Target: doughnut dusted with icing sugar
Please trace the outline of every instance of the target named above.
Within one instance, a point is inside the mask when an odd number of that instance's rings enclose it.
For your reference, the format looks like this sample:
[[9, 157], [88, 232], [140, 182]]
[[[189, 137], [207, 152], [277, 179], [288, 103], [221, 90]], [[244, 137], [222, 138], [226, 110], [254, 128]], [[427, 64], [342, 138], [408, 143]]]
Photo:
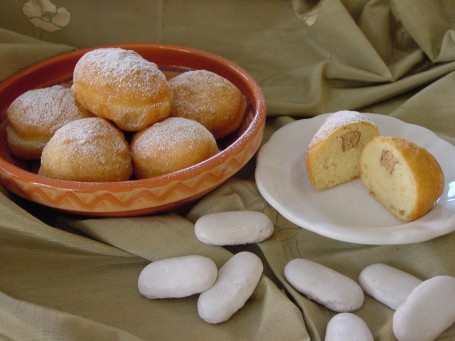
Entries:
[[398, 218], [404, 221], [412, 221], [421, 217], [431, 210], [437, 200], [443, 192], [445, 181], [443, 172], [435, 157], [425, 149], [403, 138], [386, 136], [379, 136], [371, 140], [364, 148], [360, 161], [362, 182], [373, 196]]
[[80, 58], [74, 69], [72, 89], [75, 97], [84, 107], [98, 116], [113, 121], [122, 131], [138, 131], [168, 117], [172, 106], [172, 96], [165, 76], [154, 63], [146, 60], [134, 51], [117, 48], [100, 48], [88, 52]]
[[40, 159], [42, 151], [45, 146], [57, 129], [69, 122], [74, 120], [94, 116], [75, 101], [70, 89], [56, 84], [55, 86], [31, 90], [24, 93], [15, 99], [6, 111], [8, 121], [6, 129], [8, 146], [12, 153], [19, 158], [28, 159]]
[[133, 168], [129, 150], [129, 146], [122, 132], [107, 120], [95, 117], [73, 121], [58, 129], [43, 150], [39, 175], [63, 180], [87, 182], [98, 182], [125, 181], [131, 177]]
[[195, 121], [183, 118], [175, 117], [171, 117], [135, 134], [131, 143], [131, 153], [133, 161], [135, 174], [137, 178], [147, 178], [161, 175], [173, 172], [194, 165], [207, 159], [219, 152], [216, 141], [212, 134], [202, 125]]
[[360, 157], [362, 150], [366, 143], [374, 137], [379, 135], [379, 131], [376, 125], [368, 119], [367, 114], [363, 114], [355, 111], [340, 111], [329, 115], [313, 137], [307, 149], [305, 161], [308, 176], [314, 188], [319, 189], [329, 188], [334, 186], [354, 179], [360, 177]]
[[182, 73], [169, 80], [169, 85], [171, 89], [174, 101], [170, 116], [181, 117], [196, 120], [207, 128], [214, 136], [217, 139], [225, 137], [239, 128], [241, 124], [246, 106], [246, 99], [237, 87], [228, 80], [212, 72], [205, 70], [196, 70]]

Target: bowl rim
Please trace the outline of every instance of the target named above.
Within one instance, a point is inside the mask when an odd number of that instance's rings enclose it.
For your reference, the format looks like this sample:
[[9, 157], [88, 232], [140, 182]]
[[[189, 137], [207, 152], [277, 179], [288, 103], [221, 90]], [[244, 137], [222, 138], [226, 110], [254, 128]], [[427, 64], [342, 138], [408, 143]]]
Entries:
[[[0, 83], [0, 94], [7, 88], [13, 85], [21, 79], [35, 73], [44, 68], [74, 58], [79, 58], [85, 53], [95, 49], [116, 47], [138, 51], [147, 50], [157, 50], [191, 55], [214, 62], [227, 68], [237, 76], [250, 90], [253, 101], [250, 100], [250, 104], [253, 108], [254, 116], [246, 129], [234, 141], [221, 151], [213, 156], [195, 165], [170, 173], [149, 178], [110, 182], [80, 182], [48, 178], [23, 169], [9, 162], [0, 156], [0, 170], [12, 177], [45, 188], [52, 188], [80, 193], [107, 192], [127, 192], [145, 188], [156, 188], [164, 186], [175, 181], [180, 182], [190, 179], [202, 173], [207, 169], [211, 169], [223, 163], [223, 161], [243, 149], [265, 125], [266, 115], [266, 102], [261, 89], [254, 79], [240, 66], [226, 58], [210, 52], [191, 47], [158, 43], [129, 43], [127, 44], [114, 44], [89, 47], [58, 55], [29, 66], [12, 75]], [[10, 103], [5, 106], [5, 111]]]

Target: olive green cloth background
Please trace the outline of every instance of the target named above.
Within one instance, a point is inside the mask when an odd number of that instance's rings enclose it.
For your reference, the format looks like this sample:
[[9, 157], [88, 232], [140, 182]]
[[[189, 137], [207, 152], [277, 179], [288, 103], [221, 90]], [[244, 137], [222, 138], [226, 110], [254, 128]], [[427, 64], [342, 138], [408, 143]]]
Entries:
[[[437, 275], [455, 275], [455, 234], [449, 234], [426, 242], [404, 245], [378, 246], [359, 245], [332, 240], [293, 225], [274, 210], [260, 195], [254, 183], [254, 159], [241, 172], [184, 212], [139, 217], [90, 219], [69, 215], [25, 201], [2, 189], [0, 193], [0, 340], [323, 340], [327, 323], [334, 313], [298, 294], [284, 281], [283, 268], [294, 257], [304, 257], [328, 266], [356, 280], [364, 266], [382, 261], [424, 279]], [[274, 131], [294, 120], [343, 109], [351, 109], [390, 115], [428, 128], [451, 143], [455, 144], [455, 4], [452, 0], [441, 1], [384, 0], [260, 1], [204, 0], [184, 1], [120, 0], [36, 1], [0, 0], [0, 80], [43, 59], [79, 48], [117, 43], [156, 42], [189, 46], [216, 53], [232, 60], [248, 71], [263, 89], [269, 109], [264, 143]], [[220, 267], [235, 252], [246, 249], [261, 256], [265, 269], [257, 288], [244, 307], [225, 323], [213, 326], [204, 322], [197, 315], [197, 295], [183, 299], [149, 300], [138, 294], [137, 279], [140, 271], [151, 261], [174, 256], [197, 254], [209, 257]], [[275, 232], [269, 240], [254, 245], [226, 248], [204, 245], [194, 237], [194, 222], [203, 214], [227, 210], [252, 210], [264, 212], [274, 221]], [[366, 295], [364, 305], [355, 313], [366, 321], [376, 340], [394, 340], [392, 329], [393, 311]], [[446, 340], [455, 338], [455, 327], [450, 327], [440, 338]]]

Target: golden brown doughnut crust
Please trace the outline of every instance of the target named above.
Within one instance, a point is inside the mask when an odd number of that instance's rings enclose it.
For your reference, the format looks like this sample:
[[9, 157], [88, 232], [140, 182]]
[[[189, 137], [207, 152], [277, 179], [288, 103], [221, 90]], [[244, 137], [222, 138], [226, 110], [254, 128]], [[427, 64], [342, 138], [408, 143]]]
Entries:
[[[412, 211], [407, 214], [407, 216], [403, 216], [391, 210], [399, 219], [406, 221], [412, 221], [421, 217], [430, 211], [439, 197], [440, 197], [444, 189], [445, 183], [445, 179], [443, 171], [435, 157], [425, 149], [403, 138], [391, 136], [377, 136], [369, 143], [382, 145], [386, 149], [396, 150], [406, 162], [411, 172], [408, 176], [413, 179], [416, 189], [416, 197], [417, 199]], [[390, 160], [381, 160], [381, 165], [391, 174], [393, 173], [394, 161]], [[367, 153], [369, 149], [365, 148], [364, 152]]]
[[60, 128], [54, 135], [43, 150], [39, 172], [40, 175], [53, 178], [72, 181], [95, 182], [124, 181], [129, 179], [132, 174], [132, 163], [128, 144], [122, 132], [106, 120], [98, 117], [92, 117], [73, 121]]
[[202, 124], [213, 134], [216, 139], [222, 138], [238, 129], [242, 121], [246, 106], [246, 102], [245, 98], [237, 87], [228, 80], [212, 72], [205, 70], [186, 71], [169, 80], [169, 85], [171, 89], [174, 102], [170, 116], [181, 117], [195, 120]]
[[71, 121], [92, 116], [94, 116], [76, 102], [70, 89], [56, 84], [55, 86], [32, 90], [27, 91], [14, 100], [6, 111], [6, 115], [8, 119], [7, 132], [7, 139], [10, 150], [16, 156], [25, 159], [40, 159], [43, 148], [58, 128]]
[[131, 153], [133, 161], [135, 174], [137, 178], [147, 178], [165, 174], [180, 170], [198, 163], [209, 158], [219, 152], [215, 138], [206, 128], [196, 121], [177, 117], [171, 117], [148, 128], [135, 134], [131, 143]]
[[121, 129], [127, 131], [139, 131], [169, 116], [172, 104], [172, 96], [165, 76], [154, 63], [146, 60], [134, 51], [117, 48], [100, 48], [88, 52], [80, 58], [74, 69], [72, 90], [76, 99], [86, 108], [98, 116], [112, 121]]
[[402, 155], [407, 161], [409, 166], [413, 171], [417, 187], [417, 197], [419, 198], [414, 210], [408, 217], [409, 220], [414, 220], [428, 212], [443, 192], [445, 180], [443, 172], [439, 164], [433, 155], [426, 150], [413, 143], [402, 138], [392, 137], [382, 137], [383, 141], [386, 139], [400, 151]]

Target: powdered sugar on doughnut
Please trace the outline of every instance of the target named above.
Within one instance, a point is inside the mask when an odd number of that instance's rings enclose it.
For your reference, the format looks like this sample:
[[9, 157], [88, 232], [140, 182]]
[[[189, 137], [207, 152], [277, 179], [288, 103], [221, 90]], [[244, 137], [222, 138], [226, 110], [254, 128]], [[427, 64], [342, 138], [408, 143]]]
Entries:
[[84, 156], [97, 155], [101, 144], [106, 144], [106, 149], [109, 149], [115, 152], [123, 151], [128, 149], [126, 142], [119, 137], [118, 139], [107, 139], [106, 137], [119, 133], [114, 127], [101, 118], [91, 118], [70, 122], [57, 131], [52, 139], [54, 143], [64, 145], [68, 148], [74, 149], [74, 152]]
[[19, 96], [10, 106], [7, 111], [7, 115], [10, 123], [19, 134], [32, 134], [36, 132], [50, 137], [56, 130], [68, 122], [74, 120], [92, 116], [89, 112], [80, 106], [75, 100], [70, 89], [59, 85], [40, 89], [30, 90]]
[[96, 87], [100, 82], [103, 86], [112, 87], [110, 96], [113, 97], [126, 92], [135, 96], [148, 98], [153, 95], [150, 90], [150, 83], [165, 81], [165, 76], [159, 69], [156, 64], [145, 59], [136, 52], [132, 50], [126, 50], [119, 48], [100, 48], [88, 52], [81, 57], [75, 67], [73, 75], [74, 82], [82, 81], [89, 87]]
[[143, 178], [166, 174], [189, 167], [209, 158], [219, 152], [215, 139], [211, 133], [202, 125], [195, 121], [179, 117], [171, 117], [148, 128], [136, 134], [131, 143], [131, 153], [135, 169], [135, 173], [138, 178]]
[[[208, 139], [212, 140], [216, 145], [216, 142], [212, 135], [202, 126], [198, 122], [183, 118], [171, 117], [162, 122], [156, 123], [141, 135], [137, 140], [135, 144], [136, 148], [136, 153], [141, 154], [151, 153], [148, 147], [152, 145], [156, 147], [155, 153], [171, 153], [174, 148], [186, 143], [188, 148], [196, 148], [199, 141], [204, 141]], [[189, 142], [196, 142], [193, 144]]]
[[[217, 109], [212, 98], [213, 94], [226, 87], [235, 87], [228, 80], [213, 73], [205, 70], [197, 70], [193, 71], [187, 71], [175, 77], [171, 80], [172, 87], [181, 91], [180, 96], [176, 97], [174, 103], [177, 107], [184, 105], [186, 110], [191, 112], [202, 111], [209, 113], [215, 113]], [[186, 95], [192, 95], [195, 100], [191, 101], [186, 101]]]
[[172, 91], [174, 101], [171, 116], [182, 117], [195, 120], [202, 124], [214, 134], [217, 139], [225, 136], [238, 128], [241, 122], [244, 112], [246, 104], [245, 100], [239, 89], [227, 79], [212, 72], [205, 70], [194, 70], [185, 72], [173, 78], [169, 81], [169, 85]]
[[70, 122], [57, 131], [43, 150], [39, 174], [47, 177], [75, 181], [119, 181], [128, 180], [132, 173], [132, 163], [127, 142], [122, 133], [109, 122], [101, 118], [93, 117]]
[[351, 111], [345, 110], [336, 112], [328, 116], [322, 125], [315, 134], [312, 139], [309, 145], [310, 146], [316, 143], [325, 138], [339, 128], [346, 125], [351, 124], [363, 122], [367, 122], [373, 124], [365, 115], [356, 111]]
[[73, 75], [72, 91], [79, 103], [96, 115], [114, 122], [121, 129], [127, 131], [138, 131], [168, 117], [172, 104], [172, 96], [166, 77], [156, 64], [145, 59], [135, 51], [118, 48], [100, 48], [85, 53], [77, 62]]

